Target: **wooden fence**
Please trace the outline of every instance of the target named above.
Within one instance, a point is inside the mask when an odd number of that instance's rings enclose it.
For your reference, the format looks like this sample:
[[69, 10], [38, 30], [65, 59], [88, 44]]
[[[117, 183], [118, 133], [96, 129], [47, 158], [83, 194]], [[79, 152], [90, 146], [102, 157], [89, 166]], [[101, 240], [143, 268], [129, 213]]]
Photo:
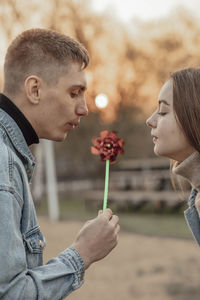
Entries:
[[[116, 206], [118, 210], [129, 209], [137, 210], [148, 204], [152, 205], [157, 211], [161, 211], [164, 207], [168, 207], [172, 209], [178, 209], [183, 206], [184, 206], [189, 195], [190, 188], [186, 181], [182, 181], [185, 191], [175, 191], [172, 187], [169, 166], [169, 160], [161, 158], [154, 158], [150, 159], [142, 159], [121, 161], [113, 172], [111, 167], [108, 199], [109, 203]], [[92, 189], [83, 191], [85, 192], [81, 195], [84, 197], [87, 207], [101, 207], [103, 198], [103, 185], [101, 189], [95, 187], [95, 182]]]

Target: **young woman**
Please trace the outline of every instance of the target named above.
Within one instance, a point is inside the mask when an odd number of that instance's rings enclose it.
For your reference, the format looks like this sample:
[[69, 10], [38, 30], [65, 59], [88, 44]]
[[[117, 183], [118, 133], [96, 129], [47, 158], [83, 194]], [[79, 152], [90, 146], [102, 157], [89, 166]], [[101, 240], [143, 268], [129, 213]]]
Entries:
[[183, 177], [189, 181], [192, 187], [192, 190], [188, 202], [189, 207], [184, 213], [188, 224], [192, 232], [194, 237], [200, 246], [200, 69], [188, 68], [172, 73], [171, 77], [167, 80], [161, 89], [158, 100], [158, 107], [154, 113], [148, 118], [146, 122], [149, 127], [151, 127], [151, 134], [153, 138], [155, 155], [167, 157], [173, 160], [172, 167], [172, 173]]

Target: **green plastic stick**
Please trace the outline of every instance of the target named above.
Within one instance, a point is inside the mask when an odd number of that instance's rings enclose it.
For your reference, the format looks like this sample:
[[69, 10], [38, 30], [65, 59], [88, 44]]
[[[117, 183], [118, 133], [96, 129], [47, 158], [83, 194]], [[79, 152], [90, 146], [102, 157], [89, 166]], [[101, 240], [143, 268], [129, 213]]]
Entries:
[[109, 160], [106, 160], [106, 164], [105, 177], [105, 182], [104, 197], [103, 209], [104, 211], [107, 207], [107, 201], [108, 191], [109, 175]]

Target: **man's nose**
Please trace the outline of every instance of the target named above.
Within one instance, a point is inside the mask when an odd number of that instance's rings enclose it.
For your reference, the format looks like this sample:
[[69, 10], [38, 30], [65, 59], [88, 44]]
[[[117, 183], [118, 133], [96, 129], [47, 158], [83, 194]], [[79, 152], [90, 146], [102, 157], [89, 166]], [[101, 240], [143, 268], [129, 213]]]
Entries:
[[88, 114], [88, 109], [85, 99], [84, 101], [80, 103], [77, 107], [76, 112], [78, 116], [87, 116]]

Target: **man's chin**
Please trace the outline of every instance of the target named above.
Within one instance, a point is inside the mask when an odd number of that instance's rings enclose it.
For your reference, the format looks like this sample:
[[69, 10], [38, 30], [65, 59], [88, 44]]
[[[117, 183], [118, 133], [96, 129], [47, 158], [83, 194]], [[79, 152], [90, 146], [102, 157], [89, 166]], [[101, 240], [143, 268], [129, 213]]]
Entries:
[[52, 139], [52, 140], [57, 142], [61, 142], [65, 141], [68, 135], [68, 132], [67, 132], [63, 135], [58, 137], [58, 136]]

